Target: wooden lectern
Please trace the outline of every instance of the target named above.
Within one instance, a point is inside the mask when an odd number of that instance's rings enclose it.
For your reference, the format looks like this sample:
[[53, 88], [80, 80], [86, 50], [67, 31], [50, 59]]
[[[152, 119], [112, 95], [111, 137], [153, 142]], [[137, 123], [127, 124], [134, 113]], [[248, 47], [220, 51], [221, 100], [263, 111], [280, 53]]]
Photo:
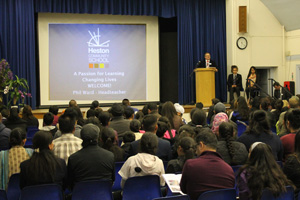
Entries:
[[194, 70], [195, 74], [196, 92], [196, 102], [201, 102], [204, 104], [202, 105], [208, 106], [212, 104], [211, 100], [214, 98], [215, 98], [215, 68], [213, 67], [209, 68], [197, 68]]

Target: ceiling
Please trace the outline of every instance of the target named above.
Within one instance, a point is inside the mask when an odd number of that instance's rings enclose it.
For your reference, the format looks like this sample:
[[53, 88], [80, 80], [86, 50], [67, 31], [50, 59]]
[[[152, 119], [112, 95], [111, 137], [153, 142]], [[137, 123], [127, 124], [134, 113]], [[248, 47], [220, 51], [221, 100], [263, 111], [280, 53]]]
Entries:
[[265, 5], [285, 28], [286, 31], [291, 31], [295, 30], [300, 29], [300, 0], [261, 0], [261, 2], [265, 4]]

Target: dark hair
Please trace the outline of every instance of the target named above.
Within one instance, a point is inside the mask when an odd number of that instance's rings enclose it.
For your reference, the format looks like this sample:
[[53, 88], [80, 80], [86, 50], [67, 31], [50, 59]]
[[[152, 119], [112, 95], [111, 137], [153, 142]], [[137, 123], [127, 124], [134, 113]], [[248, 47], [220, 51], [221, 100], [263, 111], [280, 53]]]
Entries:
[[52, 124], [54, 119], [54, 117], [53, 113], [49, 112], [47, 113], [45, 113], [43, 117], [43, 121], [44, 125], [48, 126]]
[[273, 87], [276, 86], [280, 86], [279, 82], [274, 82]]
[[96, 113], [94, 109], [89, 109], [87, 112], [87, 118], [94, 117], [96, 116]]
[[138, 121], [142, 122], [144, 115], [142, 111], [138, 111], [135, 115], [135, 119], [140, 120]]
[[156, 103], [148, 103], [148, 109], [151, 111], [157, 111], [158, 110], [157, 105]]
[[237, 110], [239, 114], [240, 118], [241, 116], [242, 121], [248, 121], [249, 119], [249, 109], [245, 98], [241, 96], [239, 98], [238, 96], [237, 103]]
[[69, 107], [71, 108], [67, 108], [63, 114], [64, 115], [71, 117], [69, 118], [75, 118], [73, 119], [78, 120], [78, 111], [74, 108], [76, 107]]
[[130, 123], [130, 130], [134, 132], [139, 132], [139, 131], [141, 128], [141, 122], [139, 120], [135, 119], [133, 119]]
[[196, 110], [195, 110], [192, 116], [192, 123], [197, 126], [198, 125], [205, 126], [207, 122], [206, 115], [205, 111], [203, 110], [198, 109]]
[[30, 106], [29, 105], [25, 105], [22, 111], [22, 119], [27, 120], [35, 118], [34, 117], [32, 113], [32, 110]]
[[58, 161], [58, 159], [49, 148], [49, 145], [53, 142], [53, 138], [51, 133], [46, 131], [39, 131], [35, 133], [35, 134], [32, 141], [33, 143], [33, 148], [39, 150], [34, 152], [32, 156], [29, 160], [29, 165], [27, 169], [27, 173], [33, 183], [40, 183], [42, 179], [43, 180], [50, 180], [54, 183], [55, 181], [56, 167], [60, 165]]
[[109, 126], [108, 125], [109, 121], [110, 123], [111, 118], [111, 114], [109, 112], [105, 111], [101, 112], [100, 112], [98, 116], [98, 118], [103, 127]]
[[55, 105], [53, 105], [49, 107], [49, 113], [50, 111], [53, 115], [57, 115], [58, 113], [59, 107]]
[[270, 107], [270, 102], [268, 98], [262, 98], [260, 104], [262, 110], [267, 111], [268, 111], [269, 105]]
[[158, 146], [158, 139], [156, 135], [152, 133], [144, 133], [142, 137], [141, 136], [140, 144], [139, 148], [141, 153], [146, 153], [154, 155], [156, 155], [156, 153]]
[[281, 112], [283, 107], [283, 101], [279, 99], [275, 101], [274, 107], [277, 111]]
[[263, 132], [271, 134], [269, 121], [267, 117], [266, 112], [263, 110], [256, 110], [250, 114], [249, 125], [246, 130], [245, 133], [248, 134], [259, 134]]
[[100, 136], [101, 135], [102, 143], [103, 145], [101, 146], [105, 149], [110, 150], [110, 149], [114, 144], [116, 135], [114, 129], [106, 127], [104, 129], [103, 127], [103, 131], [102, 129]]
[[234, 159], [235, 150], [234, 149], [233, 144], [232, 142], [234, 141], [233, 136], [234, 130], [233, 125], [229, 122], [224, 122], [220, 124], [219, 129], [219, 137], [225, 139], [228, 152], [230, 156], [230, 165], [236, 165], [237, 163]]
[[297, 132], [295, 136], [295, 145], [294, 143], [295, 147], [294, 145], [295, 149], [295, 153], [299, 156], [297, 157], [300, 157], [300, 130], [298, 131]]
[[288, 180], [286, 176], [282, 171], [280, 167], [276, 162], [272, 153], [272, 149], [268, 144], [260, 143], [252, 150], [246, 164], [242, 166], [239, 170], [239, 175], [246, 170], [247, 185], [250, 191], [250, 197], [248, 198], [255, 199], [260, 199], [263, 191], [266, 187], [276, 198], [282, 193], [286, 191], [286, 185], [293, 185], [291, 181]]
[[86, 118], [85, 125], [88, 124], [93, 124], [97, 126], [100, 130], [101, 132], [102, 128], [101, 124], [98, 118], [94, 117], [89, 117], [87, 120]]
[[77, 105], [77, 104], [76, 100], [73, 99], [69, 101], [69, 107], [76, 107]]
[[152, 114], [149, 114], [145, 116], [142, 123], [143, 127], [146, 132], [154, 132], [157, 124], [157, 118], [156, 116]]
[[98, 108], [100, 104], [99, 103], [97, 100], [94, 100], [91, 104], [90, 109], [94, 109], [93, 110], [97, 108], [97, 106]]
[[[184, 160], [183, 164], [184, 164], [186, 160], [191, 159], [193, 159], [195, 156], [196, 147], [196, 143], [194, 139], [190, 137], [184, 137], [179, 140], [178, 146], [182, 146], [180, 147], [182, 148], [185, 155], [184, 156]], [[182, 165], [181, 167], [183, 167]]]
[[144, 116], [148, 115], [148, 105], [147, 104], [143, 106], [142, 111], [142, 112]]
[[126, 99], [126, 98], [122, 100], [122, 104], [126, 106], [129, 106], [130, 104], [130, 103], [129, 99]]
[[[166, 123], [162, 121], [159, 121], [157, 122], [158, 128], [156, 133], [157, 137], [162, 138], [165, 134], [169, 127], [168, 127], [167, 123]], [[170, 133], [170, 137], [172, 133], [168, 132]]]
[[196, 138], [196, 142], [198, 145], [201, 141], [202, 142], [207, 146], [213, 149], [217, 149], [217, 138], [215, 134], [214, 135], [210, 128], [202, 128], [201, 131], [198, 132]]
[[290, 127], [294, 129], [294, 130], [298, 130], [300, 127], [300, 109], [289, 109], [291, 110], [287, 111], [286, 116], [287, 121], [289, 121], [289, 123]]
[[126, 119], [127, 119], [131, 118], [134, 114], [134, 110], [130, 107], [126, 107], [124, 110], [124, 114]]
[[[76, 116], [77, 124], [81, 126], [84, 126], [84, 122], [83, 115], [80, 109], [80, 107], [76, 106], [72, 108], [76, 111], [77, 116], [76, 114]], [[65, 114], [66, 112], [66, 111], [70, 108], [66, 109]]]
[[238, 71], [238, 67], [236, 65], [232, 65], [231, 68], [231, 72], [233, 72], [233, 69], [237, 69]]
[[[163, 122], [167, 125], [167, 127], [163, 127], [165, 126], [163, 125], [162, 129], [167, 128], [168, 129], [164, 132], [168, 131], [170, 136], [170, 139], [173, 139], [173, 135], [171, 131], [173, 131], [171, 129], [171, 125], [169, 119], [166, 117], [160, 117], [158, 121]], [[162, 131], [164, 130], [160, 130]]]
[[196, 107], [194, 108], [190, 111], [190, 118], [191, 120], [194, 113], [196, 110], [200, 110], [200, 109]]
[[198, 102], [197, 104], [196, 102], [196, 108], [200, 109], [204, 109], [202, 108], [204, 107], [202, 102]]
[[168, 101], [163, 104], [161, 114], [162, 112], [162, 116], [164, 116], [168, 118], [171, 125], [171, 128], [174, 129], [174, 125], [173, 120], [174, 116], [178, 114], [177, 113], [173, 103], [170, 101]]
[[27, 133], [23, 129], [19, 128], [16, 128], [12, 130], [9, 137], [9, 143], [11, 147], [19, 145], [23, 145], [21, 146], [25, 145], [23, 144], [23, 140], [27, 138], [26, 137]]
[[8, 118], [8, 120], [12, 121], [16, 121], [16, 120], [20, 119], [19, 114], [18, 108], [11, 108], [10, 110], [10, 114]]
[[122, 105], [115, 103], [114, 103], [111, 108], [110, 111], [112, 115], [112, 116], [116, 117], [118, 116], [122, 116], [124, 113], [124, 107]]
[[252, 66], [251, 66], [249, 70], [249, 72], [247, 78], [250, 76], [252, 68], [253, 70], [254, 68], [256, 74], [257, 69], [256, 71], [256, 67]]
[[5, 108], [1, 110], [1, 113], [3, 117], [8, 118], [10, 114], [10, 113], [9, 109]]
[[76, 122], [74, 117], [70, 115], [67, 115], [65, 112], [64, 114], [60, 116], [58, 121], [59, 123], [59, 129], [63, 135], [65, 133], [69, 133], [73, 132], [73, 131], [75, 127], [75, 122]]
[[251, 98], [251, 101], [250, 99], [249, 103], [252, 107], [251, 111], [252, 109], [252, 111], [259, 110], [260, 102], [260, 97], [256, 96], [257, 97]]
[[220, 102], [222, 102], [217, 98], [213, 98], [212, 100], [212, 104], [215, 105]]
[[128, 131], [124, 132], [123, 138], [123, 142], [126, 143], [130, 143], [134, 141], [135, 141], [135, 134], [131, 131]]
[[195, 135], [195, 131], [193, 126], [192, 128], [190, 125], [184, 125], [180, 127], [178, 131], [178, 134], [179, 136], [184, 132], [190, 133], [190, 135], [193, 139]]

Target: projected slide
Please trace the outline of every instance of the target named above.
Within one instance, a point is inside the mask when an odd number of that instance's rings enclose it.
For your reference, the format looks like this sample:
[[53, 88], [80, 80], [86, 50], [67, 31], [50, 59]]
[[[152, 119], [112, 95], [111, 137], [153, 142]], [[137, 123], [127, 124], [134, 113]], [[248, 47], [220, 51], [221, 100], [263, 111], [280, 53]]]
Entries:
[[119, 100], [124, 98], [128, 98], [132, 100], [147, 100], [146, 80], [146, 25], [140, 25], [99, 24], [49, 24], [49, 100], [68, 100], [72, 99], [81, 100], [91, 100], [95, 99], [102, 100]]

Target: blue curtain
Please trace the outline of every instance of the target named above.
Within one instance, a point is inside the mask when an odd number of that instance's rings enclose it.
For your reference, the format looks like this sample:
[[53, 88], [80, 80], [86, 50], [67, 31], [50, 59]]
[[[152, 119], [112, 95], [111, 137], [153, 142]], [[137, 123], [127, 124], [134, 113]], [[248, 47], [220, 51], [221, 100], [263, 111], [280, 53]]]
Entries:
[[226, 80], [226, 17], [226, 0], [0, 0], [0, 57], [7, 58], [11, 65], [14, 73], [26, 78], [29, 82], [33, 98], [29, 100], [29, 103], [34, 109], [36, 105], [36, 69], [35, 62], [36, 58], [35, 41], [35, 14], [39, 12], [66, 13], [112, 14], [115, 15], [139, 15], [156, 16], [168, 18], [177, 16], [178, 22], [178, 75], [179, 79], [178, 86], [179, 103], [185, 104], [195, 100], [194, 84], [193, 77], [189, 76], [193, 69], [195, 63], [203, 58], [205, 52], [210, 52], [213, 60], [215, 60], [220, 67], [220, 71], [216, 75], [216, 96], [223, 101], [227, 101]]
[[35, 26], [34, 13], [35, 15], [33, 0], [1, 0], [0, 3], [0, 59], [5, 58], [10, 64], [13, 74], [28, 80], [29, 88], [30, 88], [29, 92], [32, 93], [33, 98], [27, 98], [26, 103], [30, 104], [34, 109], [36, 106], [36, 75], [35, 52]]

